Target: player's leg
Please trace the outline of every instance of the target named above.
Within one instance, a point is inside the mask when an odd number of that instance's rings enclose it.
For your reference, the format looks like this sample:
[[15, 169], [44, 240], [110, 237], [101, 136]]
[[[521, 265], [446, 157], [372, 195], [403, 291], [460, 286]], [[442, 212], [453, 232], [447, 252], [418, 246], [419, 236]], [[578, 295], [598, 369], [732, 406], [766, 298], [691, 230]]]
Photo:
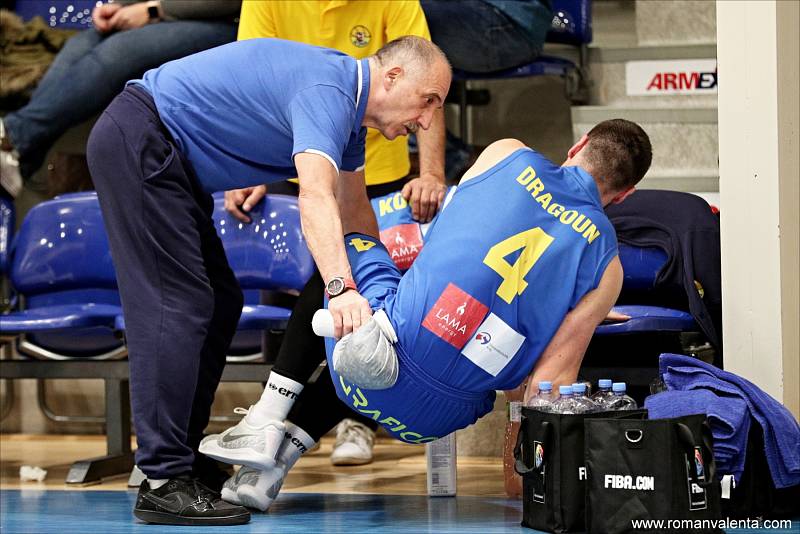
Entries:
[[266, 511], [275, 499], [288, 472], [300, 458], [305, 453], [343, 418], [354, 415], [346, 405], [338, 401], [329, 372], [326, 369], [315, 382], [308, 386], [295, 404], [288, 417], [285, 435], [278, 452], [276, 465], [270, 469], [262, 470], [244, 467], [224, 484], [222, 494], [223, 500]]

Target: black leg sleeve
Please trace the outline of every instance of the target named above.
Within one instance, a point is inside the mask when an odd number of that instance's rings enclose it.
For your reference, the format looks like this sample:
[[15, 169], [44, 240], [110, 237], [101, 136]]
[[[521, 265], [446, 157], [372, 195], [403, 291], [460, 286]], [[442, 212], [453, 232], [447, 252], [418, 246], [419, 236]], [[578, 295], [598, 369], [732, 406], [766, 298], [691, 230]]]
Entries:
[[319, 365], [325, 358], [324, 340], [313, 332], [311, 321], [314, 313], [323, 306], [324, 285], [320, 273], [316, 270], [301, 292], [295, 305], [287, 326], [273, 369], [277, 373], [303, 384], [307, 382]]
[[327, 366], [317, 380], [305, 388], [288, 415], [288, 419], [307, 433], [316, 441], [336, 426], [343, 418], [355, 416], [357, 414], [338, 398]]

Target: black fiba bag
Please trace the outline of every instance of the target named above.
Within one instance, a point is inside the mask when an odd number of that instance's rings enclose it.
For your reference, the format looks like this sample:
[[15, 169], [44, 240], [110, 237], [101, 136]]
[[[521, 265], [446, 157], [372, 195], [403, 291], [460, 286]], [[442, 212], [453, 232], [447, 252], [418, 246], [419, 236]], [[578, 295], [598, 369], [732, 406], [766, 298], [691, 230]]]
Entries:
[[544, 412], [523, 406], [520, 430], [515, 449], [515, 469], [523, 478], [523, 526], [556, 533], [579, 532], [584, 530], [584, 502], [585, 482], [584, 453], [584, 421], [594, 418], [622, 418], [643, 419], [646, 415], [646, 410], [617, 411], [582, 414], [561, 414]]
[[[585, 424], [585, 454], [587, 475], [586, 490], [586, 524], [588, 532], [608, 534], [635, 532], [661, 533], [666, 532], [699, 533], [722, 532], [716, 525], [721, 518], [720, 505], [720, 486], [716, 479], [711, 430], [703, 414], [668, 419], [648, 420], [586, 419]], [[650, 520], [663, 521], [645, 523]]]

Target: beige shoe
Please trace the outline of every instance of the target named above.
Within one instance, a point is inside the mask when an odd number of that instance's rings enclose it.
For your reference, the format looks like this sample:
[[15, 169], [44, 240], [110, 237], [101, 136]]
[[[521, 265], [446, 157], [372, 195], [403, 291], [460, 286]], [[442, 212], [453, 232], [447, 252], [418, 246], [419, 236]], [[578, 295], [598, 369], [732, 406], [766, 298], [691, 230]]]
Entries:
[[331, 455], [331, 460], [332, 464], [337, 466], [352, 465], [363, 465], [373, 462], [373, 450], [375, 433], [369, 428], [361, 423], [351, 419], [345, 419], [339, 423], [337, 430], [337, 436], [334, 449]]

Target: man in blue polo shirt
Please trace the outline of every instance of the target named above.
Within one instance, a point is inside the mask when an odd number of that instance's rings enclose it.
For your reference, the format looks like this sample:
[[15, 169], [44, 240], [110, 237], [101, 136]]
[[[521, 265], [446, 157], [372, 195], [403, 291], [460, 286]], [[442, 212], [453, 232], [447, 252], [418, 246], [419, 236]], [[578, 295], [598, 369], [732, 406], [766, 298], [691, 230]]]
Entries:
[[[212, 222], [212, 192], [299, 177], [302, 227], [329, 293], [338, 336], [356, 329], [372, 315], [368, 302], [356, 291], [344, 246], [340, 212], [377, 232], [363, 180], [365, 126], [375, 127], [388, 139], [429, 127], [434, 111], [442, 105], [450, 84], [450, 67], [438, 47], [423, 39], [407, 36], [388, 43], [374, 56], [358, 61], [337, 51], [274, 39], [260, 39], [230, 44], [166, 64], [129, 83], [98, 120], [88, 142], [87, 157], [102, 208], [118, 278], [131, 364], [131, 397], [138, 444], [136, 463], [149, 479], [142, 484], [133, 514], [149, 523], [235, 525], [250, 520], [245, 509], [226, 504], [196, 479], [192, 466], [242, 307], [242, 296]], [[283, 429], [275, 427], [267, 439], [283, 440]]]

